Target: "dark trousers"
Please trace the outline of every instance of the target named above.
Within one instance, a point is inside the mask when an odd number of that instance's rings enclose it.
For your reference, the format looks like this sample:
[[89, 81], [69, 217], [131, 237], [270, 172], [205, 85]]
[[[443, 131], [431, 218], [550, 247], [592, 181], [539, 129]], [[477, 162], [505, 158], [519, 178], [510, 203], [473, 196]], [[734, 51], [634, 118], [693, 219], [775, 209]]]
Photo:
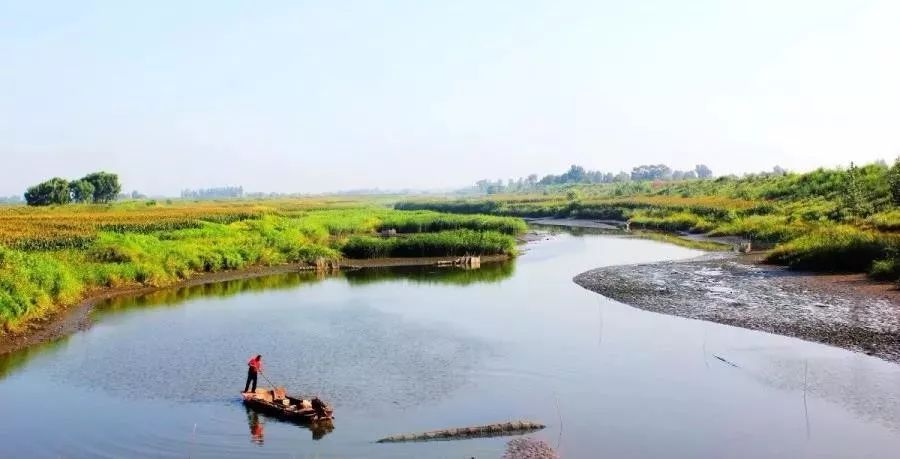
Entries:
[[248, 392], [250, 388], [252, 380], [252, 391], [255, 393], [257, 385], [257, 372], [251, 368], [248, 369], [248, 373], [246, 382], [244, 392]]

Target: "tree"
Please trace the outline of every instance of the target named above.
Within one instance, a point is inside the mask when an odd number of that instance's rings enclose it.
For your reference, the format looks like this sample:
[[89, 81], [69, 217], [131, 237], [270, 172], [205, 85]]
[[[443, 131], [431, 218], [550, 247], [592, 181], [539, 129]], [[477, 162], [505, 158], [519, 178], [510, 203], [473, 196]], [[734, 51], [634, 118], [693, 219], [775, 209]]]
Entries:
[[86, 180], [83, 179], [75, 181], [69, 183], [69, 190], [73, 201], [79, 203], [89, 203], [93, 201], [94, 193], [94, 187], [92, 183]]
[[586, 176], [587, 174], [585, 170], [582, 166], [575, 165], [571, 165], [570, 169], [560, 177], [562, 183], [577, 183], [585, 181]]
[[842, 198], [843, 209], [852, 216], [861, 218], [870, 215], [874, 210], [870, 197], [867, 194], [863, 187], [858, 167], [852, 161], [848, 170], [845, 176]]
[[97, 203], [108, 203], [114, 201], [118, 196], [121, 191], [121, 186], [117, 175], [112, 173], [102, 172], [95, 172], [88, 175], [81, 179], [90, 182], [94, 188], [93, 201]]
[[558, 183], [560, 183], [560, 178], [561, 177], [550, 174], [549, 174], [540, 179], [538, 183], [542, 185], [550, 185]]
[[536, 174], [530, 174], [526, 179], [526, 183], [529, 188], [534, 188], [536, 185], [538, 181], [538, 175]]
[[895, 206], [900, 206], [900, 157], [898, 157], [888, 172], [888, 179], [892, 201]]
[[697, 177], [701, 179], [709, 178], [713, 175], [710, 168], [703, 164], [699, 164], [695, 166], [695, 170]]
[[39, 206], [57, 204], [66, 204], [70, 202], [71, 198], [68, 182], [64, 179], [56, 177], [29, 188], [25, 194], [25, 198], [28, 205], [35, 206]]
[[635, 181], [666, 180], [670, 179], [673, 171], [667, 166], [663, 164], [659, 164], [657, 165], [643, 165], [633, 168], [631, 175], [631, 179]]

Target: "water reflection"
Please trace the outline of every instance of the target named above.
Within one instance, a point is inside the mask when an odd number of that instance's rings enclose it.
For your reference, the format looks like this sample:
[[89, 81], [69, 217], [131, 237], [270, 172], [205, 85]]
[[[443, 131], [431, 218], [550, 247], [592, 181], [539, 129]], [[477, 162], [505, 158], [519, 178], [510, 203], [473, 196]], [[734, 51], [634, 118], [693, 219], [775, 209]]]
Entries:
[[462, 286], [478, 283], [487, 283], [498, 282], [514, 275], [514, 261], [483, 264], [480, 269], [468, 269], [457, 267], [422, 266], [369, 268], [328, 273], [309, 271], [276, 274], [179, 288], [165, 289], [137, 296], [123, 296], [110, 299], [98, 305], [93, 315], [94, 318], [101, 318], [109, 314], [156, 306], [176, 306], [193, 298], [229, 297], [248, 292], [268, 291], [280, 289], [290, 289], [306, 284], [312, 284], [326, 279], [344, 278], [352, 285], [360, 286], [380, 282], [402, 279], [421, 284], [444, 284]]
[[[485, 263], [478, 269], [467, 269], [459, 267], [447, 267], [425, 266], [369, 268], [327, 273], [308, 271], [284, 273], [225, 281], [179, 288], [164, 289], [135, 296], [123, 296], [111, 298], [97, 305], [91, 315], [93, 320], [101, 320], [106, 317], [129, 311], [160, 307], [177, 307], [190, 300], [198, 298], [226, 298], [244, 293], [290, 289], [328, 279], [344, 279], [352, 286], [365, 286], [381, 282], [404, 280], [417, 284], [464, 286], [485, 283], [496, 283], [509, 278], [515, 273], [515, 261]], [[56, 340], [29, 347], [13, 353], [0, 355], [0, 381], [37, 356], [64, 347], [70, 337], [62, 337]]]
[[265, 431], [265, 426], [266, 422], [279, 422], [294, 425], [302, 429], [306, 429], [310, 431], [312, 440], [319, 440], [334, 430], [334, 424], [331, 422], [316, 422], [309, 424], [303, 424], [273, 417], [258, 413], [245, 405], [245, 408], [250, 435], [250, 439], [251, 443], [261, 446], [264, 444]]
[[60, 348], [68, 341], [68, 337], [62, 337], [62, 338], [38, 345], [33, 346], [11, 353], [0, 355], [0, 381], [11, 375], [16, 370], [34, 358], [40, 355]]
[[458, 267], [438, 267], [434, 266], [422, 267], [406, 267], [370, 268], [348, 271], [343, 274], [350, 285], [359, 286], [387, 280], [392, 281], [403, 279], [419, 284], [444, 284], [458, 286], [463, 286], [481, 283], [495, 283], [511, 277], [514, 273], [515, 264], [511, 261], [491, 263], [484, 264], [478, 269], [469, 269]]
[[211, 297], [224, 298], [234, 296], [242, 293], [294, 288], [301, 285], [314, 283], [320, 280], [316, 273], [308, 271], [268, 275], [259, 277], [246, 278], [171, 289], [164, 289], [138, 296], [122, 296], [113, 298], [103, 302], [96, 307], [93, 318], [101, 318], [110, 314], [154, 306], [176, 306], [191, 299], [203, 297]]
[[259, 414], [247, 407], [245, 407], [250, 433], [250, 439], [252, 443], [262, 446], [264, 443], [264, 425], [260, 420]]
[[585, 227], [580, 227], [576, 226], [570, 227], [558, 225], [533, 223], [529, 223], [530, 227], [552, 235], [557, 235], [562, 234], [574, 236], [597, 235], [621, 235], [630, 234], [619, 228]]

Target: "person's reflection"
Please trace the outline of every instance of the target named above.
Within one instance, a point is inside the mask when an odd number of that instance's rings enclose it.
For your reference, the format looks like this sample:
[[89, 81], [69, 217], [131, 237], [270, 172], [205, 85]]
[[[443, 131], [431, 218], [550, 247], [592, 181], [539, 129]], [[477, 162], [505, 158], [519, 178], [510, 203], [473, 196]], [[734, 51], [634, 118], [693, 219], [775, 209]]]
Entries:
[[[250, 439], [252, 443], [262, 446], [264, 442], [264, 427], [265, 423], [261, 421], [267, 417], [260, 415], [248, 407], [245, 407], [247, 415], [248, 426], [250, 431]], [[334, 426], [332, 422], [328, 421], [314, 423], [310, 425], [303, 425], [302, 428], [311, 430], [312, 440], [319, 440], [334, 430]]]
[[264, 424], [260, 422], [259, 415], [253, 411], [247, 410], [248, 417], [248, 421], [250, 432], [251, 438], [251, 442], [261, 446], [264, 442]]

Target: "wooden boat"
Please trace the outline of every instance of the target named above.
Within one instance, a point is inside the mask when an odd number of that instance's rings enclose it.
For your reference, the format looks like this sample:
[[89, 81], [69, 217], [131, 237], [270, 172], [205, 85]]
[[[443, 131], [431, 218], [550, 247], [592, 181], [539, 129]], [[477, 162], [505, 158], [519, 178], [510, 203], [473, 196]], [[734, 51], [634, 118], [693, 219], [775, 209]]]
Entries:
[[273, 389], [259, 388], [254, 392], [242, 392], [243, 403], [250, 408], [267, 415], [304, 424], [314, 423], [329, 422], [333, 420], [333, 409], [331, 405], [315, 397], [305, 399], [288, 396], [284, 388], [277, 387]]

